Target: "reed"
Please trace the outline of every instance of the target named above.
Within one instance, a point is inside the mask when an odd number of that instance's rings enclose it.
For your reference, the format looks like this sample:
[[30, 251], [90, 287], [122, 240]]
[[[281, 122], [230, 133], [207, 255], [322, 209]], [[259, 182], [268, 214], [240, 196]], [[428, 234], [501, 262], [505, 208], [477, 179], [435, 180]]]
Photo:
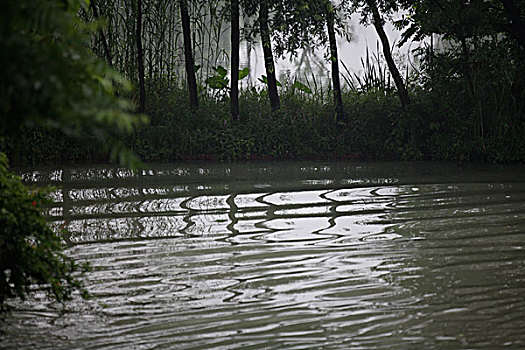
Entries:
[[376, 42], [376, 51], [371, 53], [367, 45], [365, 57], [360, 60], [362, 71], [360, 72], [351, 71], [344, 62], [341, 62], [346, 73], [343, 77], [346, 83], [346, 87], [355, 93], [364, 93], [374, 91], [391, 91], [393, 88], [389, 71], [385, 61], [379, 53], [379, 42]]

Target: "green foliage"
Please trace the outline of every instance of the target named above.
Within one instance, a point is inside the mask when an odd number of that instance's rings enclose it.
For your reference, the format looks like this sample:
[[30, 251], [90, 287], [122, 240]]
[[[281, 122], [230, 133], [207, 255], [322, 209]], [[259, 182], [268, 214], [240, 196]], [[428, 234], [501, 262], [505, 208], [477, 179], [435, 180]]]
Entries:
[[224, 67], [220, 66], [217, 67], [213, 69], [217, 72], [217, 74], [209, 77], [205, 80], [205, 82], [210, 88], [215, 89], [223, 89], [228, 87], [229, 79], [225, 76], [227, 75], [227, 71]]
[[[229, 79], [227, 76], [228, 70], [220, 65], [212, 69], [217, 73], [213, 75], [206, 78], [205, 83], [208, 87], [216, 91], [212, 95], [216, 98], [220, 98], [225, 99], [230, 89], [229, 83]], [[239, 71], [239, 81], [246, 78], [249, 74], [249, 68], [245, 68]]]
[[40, 0], [7, 0], [2, 2], [0, 14], [0, 44], [2, 48], [0, 52], [0, 112], [2, 116], [0, 127], [0, 134], [17, 138], [25, 127], [39, 126], [57, 130], [68, 135], [81, 137], [87, 135], [95, 140], [107, 150], [112, 150], [113, 158], [128, 164], [137, 164], [137, 159], [123, 148], [120, 138], [139, 124], [145, 121], [145, 117], [131, 114], [134, 107], [131, 101], [115, 95], [122, 96], [130, 91], [131, 85], [116, 72], [108, 68], [106, 64], [88, 54], [85, 49], [87, 37], [82, 34], [82, 30], [88, 30], [77, 17], [80, 1]]
[[[525, 147], [522, 128], [510, 119], [505, 119], [507, 126], [490, 131], [485, 126], [485, 137], [479, 137], [479, 121], [463, 98], [465, 87], [456, 73], [450, 73], [449, 80], [432, 77], [433, 91], [414, 87], [412, 91], [413, 100], [409, 109], [403, 112], [394, 88], [382, 90], [380, 85], [372, 85], [369, 89], [349, 90], [343, 93], [343, 102], [347, 111], [347, 122], [335, 122], [330, 90], [317, 87], [309, 94], [297, 88], [296, 80], [283, 79], [281, 112], [272, 116], [267, 91], [260, 86], [242, 90], [239, 99], [242, 122], [234, 122], [229, 114], [227, 95], [219, 100], [213, 95], [202, 94], [199, 111], [191, 111], [185, 88], [150, 90], [147, 109], [154, 123], [140, 128], [125, 139], [125, 144], [147, 162], [163, 162], [190, 159], [210, 159], [230, 161], [250, 159], [279, 159], [283, 158], [306, 159], [315, 158], [332, 159], [380, 158], [411, 160], [424, 159], [511, 161], [524, 161]], [[75, 159], [62, 159], [62, 161], [90, 161], [81, 157], [84, 146], [66, 139], [57, 138], [57, 144], [47, 145], [47, 134], [34, 133], [23, 152], [30, 163], [46, 149], [57, 161], [66, 148], [68, 157], [78, 154]], [[453, 65], [448, 55], [441, 64], [435, 63], [435, 68], [452, 69]], [[308, 87], [315, 85], [307, 80], [304, 85]], [[94, 152], [91, 159], [102, 159]]]
[[0, 152], [0, 311], [7, 311], [6, 302], [8, 298], [18, 297], [23, 299], [34, 290], [33, 285], [37, 284], [52, 298], [60, 302], [70, 299], [73, 291], [80, 290], [83, 296], [87, 296], [87, 292], [83, 290], [81, 282], [73, 277], [79, 269], [75, 263], [62, 252], [63, 246], [60, 237], [56, 235], [46, 223], [39, 210], [49, 201], [46, 195], [46, 191], [39, 189], [30, 189], [23, 185], [20, 178], [8, 172], [7, 156]]
[[[258, 80], [258, 81], [266, 85], [268, 85], [268, 79], [266, 75], [261, 75], [260, 79], [259, 77]], [[282, 86], [281, 82], [277, 81], [276, 83], [277, 87], [282, 87]]]
[[[154, 103], [156, 109], [149, 112], [160, 125], [143, 127], [131, 142], [130, 147], [148, 161], [164, 161], [189, 158], [233, 160], [254, 159], [307, 158], [338, 158], [366, 151], [355, 141], [360, 140], [358, 134], [364, 130], [334, 123], [333, 112], [329, 102], [330, 96], [328, 90], [322, 98], [319, 92], [308, 94], [293, 87], [292, 81], [283, 84], [281, 112], [277, 115], [272, 115], [266, 91], [260, 87], [241, 91], [240, 99], [240, 112], [244, 118], [242, 123], [232, 121], [226, 103], [211, 97], [204, 98], [198, 112], [192, 116], [183, 90], [172, 95], [160, 93], [154, 95], [160, 100]], [[369, 152], [372, 146], [366, 146]], [[358, 110], [355, 117], [359, 117]]]
[[245, 68], [241, 70], [239, 70], [239, 80], [242, 80], [249, 76], [250, 71], [249, 68]]
[[237, 160], [249, 157], [254, 146], [254, 138], [249, 135], [244, 135], [234, 128], [226, 128], [214, 133], [213, 138], [218, 147], [217, 150], [220, 159], [230, 161]]
[[368, 46], [366, 49], [366, 56], [359, 61], [361, 61], [362, 73], [360, 74], [350, 71], [347, 66], [343, 63], [343, 67], [346, 71], [347, 75], [343, 75], [350, 90], [356, 93], [375, 91], [390, 91], [394, 89], [392, 85], [388, 68], [379, 53], [380, 51], [379, 42], [377, 42], [375, 52], [370, 53]]
[[[139, 166], [138, 158], [122, 143], [122, 136], [145, 121], [145, 116], [132, 114], [134, 107], [131, 100], [121, 97], [131, 92], [131, 85], [120, 74], [86, 52], [86, 37], [83, 33], [92, 29], [82, 23], [77, 16], [81, 4], [87, 6], [90, 2], [53, 0], [4, 0], [0, 5], [0, 92], [0, 135], [2, 149], [9, 149], [16, 156], [31, 157], [33, 162], [50, 159], [51, 154], [65, 154], [69, 156], [90, 153], [86, 148], [70, 141], [73, 136], [94, 143], [113, 160], [131, 166]], [[6, 298], [17, 297], [22, 299], [38, 285], [57, 301], [68, 300], [75, 289], [82, 290], [80, 282], [73, 277], [78, 266], [62, 252], [63, 246], [60, 239], [46, 224], [39, 211], [47, 202], [45, 191], [27, 189], [7, 168], [7, 158], [4, 153], [0, 153], [0, 308], [5, 309]]]
[[293, 84], [292, 87], [294, 89], [296, 89], [303, 92], [307, 94], [312, 94], [312, 90], [306, 85], [296, 80]]
[[[479, 159], [493, 161], [523, 161], [525, 119], [525, 57], [520, 28], [525, 13], [522, 1], [495, 1], [401, 0], [318, 1], [288, 0], [284, 1], [264, 0], [270, 11], [269, 21], [275, 54], [289, 53], [293, 56], [301, 49], [326, 46], [326, 16], [335, 16], [335, 28], [343, 35], [351, 35], [343, 20], [349, 15], [360, 11], [363, 23], [370, 23], [374, 7], [378, 9], [382, 21], [389, 21], [396, 10], [404, 9], [407, 13], [395, 26], [406, 31], [403, 39], [425, 40], [417, 50], [417, 59], [403, 80], [410, 92], [410, 105], [403, 111], [394, 94], [396, 89], [384, 56], [370, 52], [362, 60], [362, 74], [354, 74], [347, 69], [343, 94], [346, 116], [344, 121], [334, 122], [333, 87], [311, 75], [307, 78], [290, 76], [280, 79], [281, 111], [273, 116], [270, 108], [265, 75], [258, 79], [255, 86], [245, 85], [240, 97], [240, 122], [231, 120], [228, 108], [230, 97], [224, 22], [229, 19], [228, 2], [199, 0], [188, 2], [194, 40], [194, 55], [200, 84], [199, 111], [188, 109], [181, 48], [180, 21], [176, 3], [165, 0], [144, 0], [144, 51], [147, 85], [147, 111], [152, 117], [152, 125], [139, 127], [131, 136], [119, 137], [112, 131], [119, 129], [114, 123], [108, 132], [103, 121], [114, 120], [110, 113], [87, 127], [82, 118], [73, 123], [62, 123], [37, 110], [47, 123], [28, 117], [22, 124], [52, 124], [57, 130], [92, 140], [99, 140], [108, 148], [114, 148], [116, 158], [124, 142], [147, 161], [168, 161], [198, 157], [231, 160], [262, 157], [315, 157], [334, 158], [354, 155], [400, 159]], [[134, 33], [136, 21], [132, 2], [120, 0], [112, 2], [95, 1], [80, 11], [84, 24], [76, 22], [76, 27], [89, 34], [89, 45], [93, 51], [131, 79], [137, 81]], [[25, 129], [21, 155], [26, 162], [107, 160], [95, 147], [89, 147], [41, 126]], [[251, 40], [258, 31], [257, 15], [262, 1], [240, 1], [243, 18], [243, 40]], [[127, 97], [121, 77], [114, 78], [101, 64], [101, 87]], [[18, 147], [11, 137], [3, 140], [2, 147], [11, 151]], [[86, 44], [83, 36], [70, 47], [81, 53]], [[41, 45], [35, 36], [21, 30], [17, 35], [28, 35], [30, 45]], [[445, 43], [439, 48], [429, 45], [429, 34]], [[80, 78], [65, 82], [68, 90], [84, 80], [80, 70]], [[49, 34], [43, 40], [61, 48], [56, 36]], [[250, 71], [246, 68], [238, 72], [240, 79], [246, 78]], [[93, 108], [109, 96], [95, 97]], [[52, 95], [63, 96], [65, 90], [51, 89]], [[517, 5], [515, 13], [507, 11], [506, 4]], [[74, 17], [73, 7], [68, 4], [68, 16]], [[82, 103], [87, 114], [98, 115]], [[103, 43], [104, 35], [109, 49], [106, 55]], [[51, 108], [49, 114], [62, 115], [55, 111]], [[12, 65], [3, 51], [1, 56]], [[56, 141], [51, 145], [46, 138], [52, 138]]]

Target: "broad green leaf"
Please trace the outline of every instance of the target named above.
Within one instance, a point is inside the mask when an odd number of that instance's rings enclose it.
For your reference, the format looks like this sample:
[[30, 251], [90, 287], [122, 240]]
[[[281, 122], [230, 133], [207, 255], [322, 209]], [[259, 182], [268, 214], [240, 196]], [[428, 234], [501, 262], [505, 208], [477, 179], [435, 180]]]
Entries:
[[243, 68], [245, 69], [239, 70], [239, 80], [241, 80], [245, 78], [249, 75], [249, 71], [250, 72], [248, 68]]
[[293, 85], [292, 84], [292, 88], [294, 88], [303, 92], [308, 93], [306, 94], [311, 94], [312, 92], [312, 91], [309, 87], [302, 83], [298, 81], [295, 81]]
[[266, 76], [264, 75], [262, 75], [258, 80], [263, 83], [266, 84], [268, 84], [268, 81]]
[[227, 87], [229, 82], [230, 81], [226, 78], [219, 76], [211, 76], [213, 77], [208, 77], [205, 81], [205, 82], [210, 88], [215, 89], [223, 89]]
[[218, 66], [215, 70], [218, 72], [219, 76], [223, 78], [227, 75], [227, 71], [224, 67], [220, 66]]
[[[262, 75], [258, 80], [263, 83], [267, 85], [268, 84], [268, 80], [266, 76], [264, 75]], [[276, 86], [278, 87], [282, 87], [282, 84], [278, 81], [276, 81]]]

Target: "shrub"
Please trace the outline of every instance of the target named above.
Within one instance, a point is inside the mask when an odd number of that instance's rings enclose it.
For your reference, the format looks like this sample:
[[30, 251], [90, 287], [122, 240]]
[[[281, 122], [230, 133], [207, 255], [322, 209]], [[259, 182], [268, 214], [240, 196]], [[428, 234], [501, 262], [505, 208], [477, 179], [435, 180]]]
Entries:
[[19, 178], [8, 171], [7, 157], [0, 152], [0, 311], [7, 311], [6, 300], [17, 297], [23, 299], [33, 290], [32, 285], [38, 285], [46, 291], [48, 296], [60, 302], [70, 299], [74, 290], [80, 290], [83, 296], [87, 296], [87, 292], [82, 288], [82, 284], [73, 275], [78, 269], [76, 263], [62, 252], [64, 247], [60, 238], [46, 223], [39, 209], [47, 202], [46, 191], [30, 189], [23, 184]]

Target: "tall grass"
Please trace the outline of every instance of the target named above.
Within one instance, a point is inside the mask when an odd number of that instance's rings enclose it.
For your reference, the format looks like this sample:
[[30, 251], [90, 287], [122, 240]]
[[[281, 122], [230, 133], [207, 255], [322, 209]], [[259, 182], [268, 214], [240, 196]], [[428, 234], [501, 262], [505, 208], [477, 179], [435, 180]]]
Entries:
[[360, 59], [362, 72], [351, 71], [344, 62], [341, 61], [346, 74], [342, 75], [346, 83], [346, 85], [352, 92], [357, 93], [376, 91], [389, 91], [394, 88], [391, 82], [391, 77], [386, 63], [380, 54], [379, 42], [376, 42], [376, 51], [371, 53], [367, 45], [365, 57]]

